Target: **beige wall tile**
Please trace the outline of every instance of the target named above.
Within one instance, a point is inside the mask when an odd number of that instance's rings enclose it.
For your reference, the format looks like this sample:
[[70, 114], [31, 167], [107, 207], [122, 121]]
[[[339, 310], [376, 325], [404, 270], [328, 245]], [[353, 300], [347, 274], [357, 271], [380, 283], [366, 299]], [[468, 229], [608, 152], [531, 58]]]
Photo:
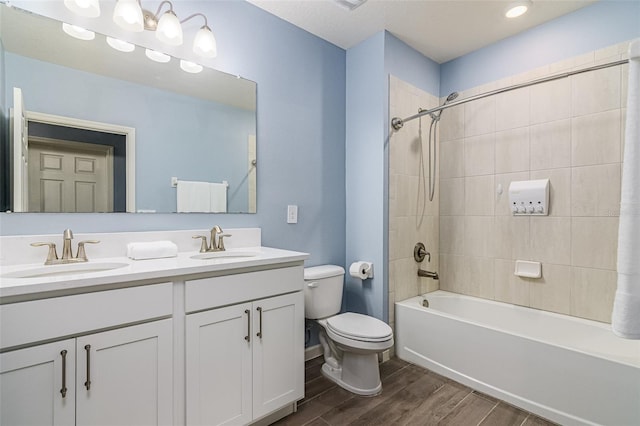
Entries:
[[467, 215], [477, 216], [490, 215], [494, 214], [494, 175], [488, 175], [486, 176], [465, 177], [465, 200], [464, 213]]
[[563, 168], [561, 169], [541, 170], [531, 171], [530, 175], [532, 180], [539, 179], [550, 179], [549, 212], [550, 216], [571, 216], [571, 202], [572, 198], [571, 187], [571, 168]]
[[464, 167], [465, 175], [469, 176], [493, 174], [495, 170], [495, 134], [492, 133], [464, 139]]
[[572, 275], [571, 298], [571, 315], [608, 323], [610, 323], [617, 282], [617, 273], [614, 271], [586, 268], [573, 268]]
[[464, 117], [465, 125], [464, 127], [465, 137], [475, 136], [495, 132], [495, 97], [488, 97], [464, 104]]
[[448, 142], [443, 142], [439, 144], [440, 152], [440, 165], [439, 169], [441, 178], [464, 177], [464, 141], [460, 139], [458, 140], [452, 140]]
[[462, 139], [464, 136], [464, 105], [459, 105], [446, 109], [443, 113], [439, 126], [439, 136], [442, 142], [458, 139]]
[[532, 126], [530, 128], [530, 168], [534, 170], [567, 167], [571, 165], [571, 119], [564, 119]]
[[453, 178], [451, 179], [442, 179], [440, 182], [440, 215], [464, 215], [465, 203], [465, 178]]
[[494, 299], [494, 261], [492, 258], [470, 257], [466, 257], [466, 266], [464, 276], [466, 289], [464, 294], [489, 299]]
[[464, 252], [465, 216], [442, 216], [439, 218], [440, 224], [440, 234], [439, 247], [441, 253], [462, 255]]
[[395, 216], [404, 216], [415, 215], [418, 202], [418, 184], [419, 180], [417, 176], [401, 175], [397, 175], [396, 178], [397, 185], [396, 192], [396, 201]]
[[531, 86], [530, 95], [530, 100], [531, 104], [530, 111], [530, 120], [531, 124], [536, 124], [569, 118], [571, 115], [571, 85], [568, 79], [561, 79], [554, 81]]
[[577, 266], [612, 270], [616, 270], [616, 260], [619, 217], [572, 217], [571, 242], [572, 253], [571, 258], [571, 264]]
[[507, 173], [525, 171], [529, 171], [530, 161], [530, 154], [529, 127], [522, 127], [520, 128], [495, 133], [495, 173]]
[[529, 247], [531, 259], [535, 261], [565, 265], [571, 265], [571, 245], [572, 241], [571, 236], [571, 218], [560, 217], [542, 216], [542, 217], [530, 217], [530, 232], [531, 238]]
[[495, 258], [508, 259], [524, 259], [530, 257], [529, 243], [530, 239], [530, 218], [525, 216], [494, 216], [494, 230], [495, 234], [494, 253]]
[[395, 296], [397, 300], [404, 300], [408, 298], [416, 296], [420, 294], [420, 281], [417, 272], [418, 267], [415, 261], [412, 259], [402, 259], [397, 262], [397, 273], [396, 271], [397, 280], [395, 284]]
[[[511, 182], [516, 181], [529, 180], [530, 172], [516, 172], [518, 173], [496, 174], [494, 178], [494, 183], [495, 205], [494, 211], [495, 215], [508, 216], [512, 216], [512, 211], [509, 199], [509, 194], [508, 192]], [[502, 192], [500, 195], [497, 191], [498, 186], [502, 186]]]
[[529, 87], [503, 93], [495, 96], [496, 107], [496, 131], [511, 129], [528, 126], [530, 121], [530, 89]]
[[572, 168], [571, 187], [571, 212], [572, 216], [613, 216], [618, 214], [620, 206], [621, 164], [607, 164], [594, 166], [576, 167]]
[[502, 302], [525, 306], [529, 306], [530, 302], [530, 282], [514, 275], [515, 266], [515, 262], [511, 260], [495, 259], [494, 264], [494, 299]]
[[621, 66], [621, 99], [620, 108], [627, 108], [628, 92], [628, 64], [626, 64]]
[[484, 257], [486, 258], [494, 256], [495, 237], [494, 226], [494, 218], [491, 216], [465, 216], [464, 229], [464, 255], [472, 257]]
[[621, 121], [619, 109], [584, 116], [577, 117], [572, 119], [572, 129], [571, 154], [573, 166], [579, 166], [612, 163], [619, 162], [620, 156]]
[[441, 254], [440, 259], [440, 288], [443, 290], [459, 293], [464, 293], [466, 288], [465, 277], [466, 259], [464, 256]]
[[621, 76], [619, 67], [612, 67], [586, 73], [578, 74], [570, 77], [572, 88], [572, 116], [581, 116], [609, 110], [620, 108], [621, 84]]
[[541, 309], [564, 314], [570, 314], [571, 306], [570, 294], [571, 292], [571, 267], [567, 266], [544, 263], [542, 266], [542, 279], [530, 279], [530, 306], [534, 308]]

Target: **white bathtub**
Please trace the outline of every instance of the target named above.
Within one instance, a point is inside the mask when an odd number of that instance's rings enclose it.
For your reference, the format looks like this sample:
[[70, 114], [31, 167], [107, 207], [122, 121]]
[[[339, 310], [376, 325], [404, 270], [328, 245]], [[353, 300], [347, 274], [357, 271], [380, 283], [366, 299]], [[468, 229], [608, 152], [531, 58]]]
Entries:
[[[396, 351], [399, 358], [417, 364], [485, 393], [564, 425], [597, 424], [612, 426], [640, 425], [640, 341], [625, 340], [615, 336], [607, 324], [441, 291], [437, 291], [395, 303]], [[422, 308], [423, 296], [428, 299], [430, 308]]]

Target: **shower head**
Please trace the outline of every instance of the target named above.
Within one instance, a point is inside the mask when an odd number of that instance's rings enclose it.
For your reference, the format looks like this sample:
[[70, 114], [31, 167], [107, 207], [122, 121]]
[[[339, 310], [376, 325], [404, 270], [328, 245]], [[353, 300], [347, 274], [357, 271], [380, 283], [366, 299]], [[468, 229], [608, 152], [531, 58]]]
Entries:
[[453, 93], [449, 94], [444, 103], [445, 104], [446, 104], [456, 99], [459, 95], [459, 93], [457, 92], [451, 92]]

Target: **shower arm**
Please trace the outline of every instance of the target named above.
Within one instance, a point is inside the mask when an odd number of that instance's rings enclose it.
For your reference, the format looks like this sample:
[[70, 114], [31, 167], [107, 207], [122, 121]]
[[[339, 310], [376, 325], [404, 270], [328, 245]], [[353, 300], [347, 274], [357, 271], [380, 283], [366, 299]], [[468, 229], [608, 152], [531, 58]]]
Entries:
[[625, 64], [629, 62], [628, 59], [625, 59], [572, 71], [530, 81], [483, 93], [447, 103], [430, 109], [419, 109], [418, 113], [403, 119], [398, 117], [392, 118], [391, 123], [394, 130], [399, 130], [403, 127], [404, 123], [426, 115], [433, 114], [448, 108], [490, 96], [530, 86], [560, 79], [583, 73], [611, 67]]

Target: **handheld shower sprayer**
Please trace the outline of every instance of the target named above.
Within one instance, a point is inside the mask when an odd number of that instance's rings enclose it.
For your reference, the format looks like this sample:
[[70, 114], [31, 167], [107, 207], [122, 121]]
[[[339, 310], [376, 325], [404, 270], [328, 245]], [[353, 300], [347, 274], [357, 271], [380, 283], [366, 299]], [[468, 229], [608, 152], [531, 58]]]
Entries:
[[[453, 101], [459, 96], [459, 92], [451, 92], [453, 93], [449, 94], [442, 105], [443, 106]], [[442, 108], [441, 110], [436, 113], [433, 113], [429, 114], [433, 121], [434, 120], [439, 120], [442, 114], [443, 110]]]

